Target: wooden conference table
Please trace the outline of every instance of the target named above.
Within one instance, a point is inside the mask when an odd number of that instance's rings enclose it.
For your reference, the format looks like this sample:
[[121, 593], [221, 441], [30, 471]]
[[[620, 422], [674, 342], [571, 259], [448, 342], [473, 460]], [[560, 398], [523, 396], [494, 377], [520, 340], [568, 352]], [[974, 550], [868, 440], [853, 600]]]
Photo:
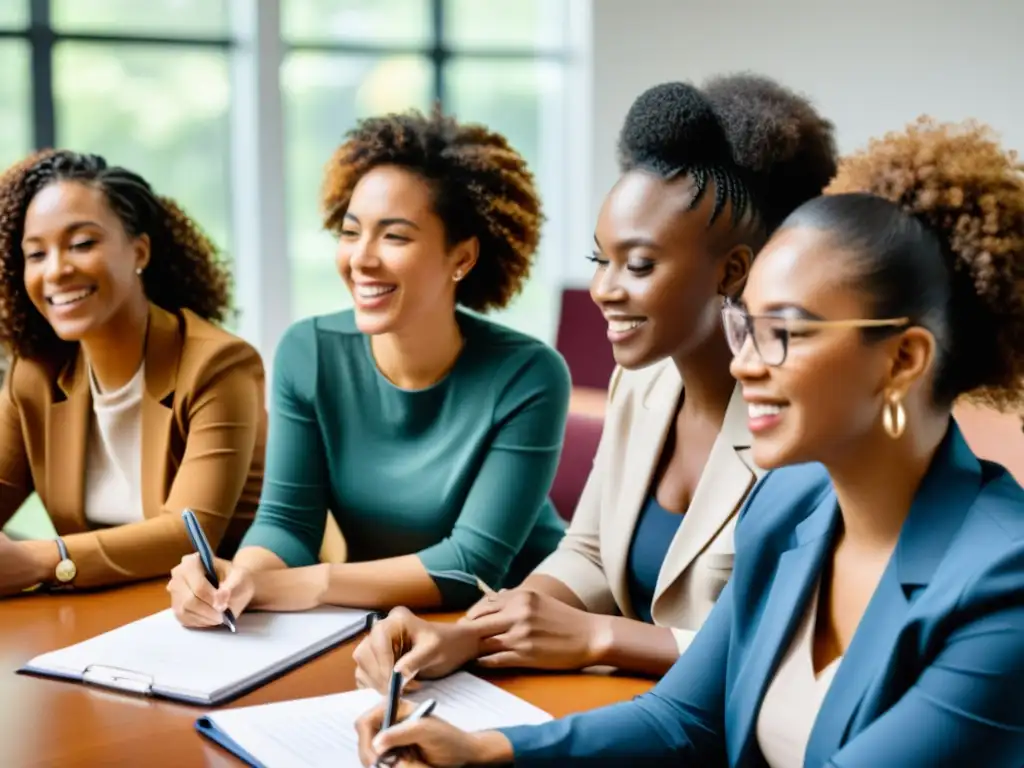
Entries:
[[[168, 607], [168, 598], [162, 581], [89, 594], [36, 595], [0, 600], [0, 765], [4, 768], [123, 766], [236, 768], [242, 763], [193, 731], [193, 722], [205, 709], [105, 691], [94, 687], [15, 674], [15, 670], [34, 656], [75, 643]], [[557, 716], [627, 699], [647, 690], [652, 683], [639, 679], [599, 674], [556, 675], [487, 675], [503, 688]], [[357, 640], [345, 644], [226, 706], [245, 706], [334, 693], [354, 688], [353, 650]]]

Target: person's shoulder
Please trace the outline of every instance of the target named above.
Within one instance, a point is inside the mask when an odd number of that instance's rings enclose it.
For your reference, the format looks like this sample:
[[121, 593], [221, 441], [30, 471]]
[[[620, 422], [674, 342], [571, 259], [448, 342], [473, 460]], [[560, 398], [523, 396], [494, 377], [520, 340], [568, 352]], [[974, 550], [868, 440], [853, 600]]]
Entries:
[[562, 355], [552, 347], [541, 340], [519, 331], [467, 312], [460, 312], [460, 324], [467, 339], [467, 350], [473, 357], [476, 364], [464, 370], [476, 372], [489, 371], [507, 383], [514, 383], [529, 388], [537, 385], [564, 388], [567, 396], [571, 381], [568, 367]]
[[5, 376], [10, 391], [15, 400], [29, 399], [37, 401], [42, 397], [51, 398], [59, 373], [53, 365], [41, 360], [30, 358], [12, 357], [9, 362]]
[[352, 308], [331, 313], [316, 315], [296, 322], [292, 327], [299, 326], [308, 328], [310, 333], [320, 336], [357, 336], [361, 335], [356, 323], [355, 312]]
[[1021, 585], [1024, 581], [1024, 491], [1004, 467], [981, 461], [982, 477], [978, 492], [963, 518], [930, 583], [942, 615], [952, 609], [963, 615], [979, 616], [1020, 603]]
[[[353, 309], [308, 317], [293, 322], [282, 336], [277, 346], [277, 359], [292, 363], [311, 362], [323, 348], [330, 354], [341, 354], [352, 345], [344, 342], [358, 339], [362, 336], [356, 325]], [[329, 343], [333, 341], [342, 343]]]
[[1024, 555], [1024, 489], [1005, 468], [1000, 465], [983, 460], [979, 462], [982, 469], [982, 481], [979, 491], [967, 513], [959, 538], [969, 538], [968, 549], [988, 549], [993, 553], [1008, 550], [1021, 550]]
[[185, 309], [179, 312], [181, 333], [181, 348], [178, 369], [178, 382], [192, 380], [198, 385], [206, 379], [218, 377], [226, 370], [239, 367], [250, 367], [258, 377], [263, 377], [263, 363], [261, 355], [254, 346], [237, 335], [218, 325], [201, 317], [189, 310]]

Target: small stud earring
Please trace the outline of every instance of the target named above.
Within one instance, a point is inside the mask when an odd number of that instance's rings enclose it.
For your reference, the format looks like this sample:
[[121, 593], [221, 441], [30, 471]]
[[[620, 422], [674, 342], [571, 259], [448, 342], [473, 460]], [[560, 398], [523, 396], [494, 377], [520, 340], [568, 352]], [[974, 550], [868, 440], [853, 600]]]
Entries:
[[462, 279], [463, 275], [462, 271], [457, 271], [453, 276], [454, 282], [458, 282]]
[[140, 276], [143, 274], [143, 268], [141, 267], [137, 267], [135, 271], [136, 274]]

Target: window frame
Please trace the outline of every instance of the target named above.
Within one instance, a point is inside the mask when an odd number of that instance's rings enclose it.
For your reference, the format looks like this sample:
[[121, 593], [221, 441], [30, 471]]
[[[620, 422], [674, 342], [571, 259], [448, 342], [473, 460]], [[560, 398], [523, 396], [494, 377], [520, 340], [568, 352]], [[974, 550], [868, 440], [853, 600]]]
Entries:
[[559, 148], [552, 156], [567, 156], [566, 169], [546, 170], [545, 176], [557, 180], [545, 201], [548, 214], [545, 252], [551, 255], [536, 265], [534, 278], [556, 286], [565, 270], [557, 254], [570, 253], [574, 238], [569, 233], [588, 217], [576, 209], [563, 179], [572, 177], [579, 144], [571, 140], [568, 115], [585, 58], [574, 54], [581, 7], [590, 0], [566, 0], [568, 31], [558, 48], [451, 45], [444, 39], [446, 0], [429, 0], [430, 35], [424, 44], [370, 43], [283, 38], [280, 3], [261, 0], [230, 0], [231, 34], [215, 36], [77, 32], [56, 29], [52, 23], [51, 0], [21, 0], [29, 6], [28, 27], [0, 29], [0, 39], [26, 40], [30, 51], [32, 142], [36, 150], [55, 146], [58, 132], [55, 98], [54, 54], [57, 46], [65, 42], [213, 48], [227, 53], [232, 71], [230, 177], [227, 181], [231, 202], [228, 222], [234, 258], [235, 303], [242, 310], [235, 330], [263, 354], [269, 370], [277, 342], [291, 323], [291, 263], [285, 201], [285, 163], [281, 66], [291, 52], [316, 52], [337, 55], [418, 55], [428, 60], [432, 69], [433, 100], [446, 108], [446, 70], [453, 60], [549, 61], [565, 67], [563, 108], [555, 119], [559, 129], [551, 139]]

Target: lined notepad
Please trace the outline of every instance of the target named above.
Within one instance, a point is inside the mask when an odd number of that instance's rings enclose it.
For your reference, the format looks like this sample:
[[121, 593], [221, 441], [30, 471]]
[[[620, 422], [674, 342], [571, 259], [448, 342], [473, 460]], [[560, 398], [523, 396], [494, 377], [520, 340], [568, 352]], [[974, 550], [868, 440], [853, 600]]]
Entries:
[[[256, 768], [344, 768], [360, 766], [355, 721], [381, 700], [381, 695], [368, 689], [339, 694], [215, 712], [197, 720], [196, 729]], [[464, 730], [474, 731], [519, 725], [539, 724], [553, 719], [547, 713], [489, 683], [466, 672], [459, 672], [445, 679], [424, 683], [422, 688], [405, 697], [413, 701], [435, 698], [438, 706], [432, 714]]]
[[20, 671], [79, 681], [135, 693], [149, 694], [206, 706], [221, 703], [271, 679], [290, 668], [355, 635], [367, 627], [370, 612], [328, 606], [299, 613], [246, 612], [238, 619], [236, 635], [221, 628], [201, 630], [183, 628], [169, 609], [74, 645], [33, 658]]

